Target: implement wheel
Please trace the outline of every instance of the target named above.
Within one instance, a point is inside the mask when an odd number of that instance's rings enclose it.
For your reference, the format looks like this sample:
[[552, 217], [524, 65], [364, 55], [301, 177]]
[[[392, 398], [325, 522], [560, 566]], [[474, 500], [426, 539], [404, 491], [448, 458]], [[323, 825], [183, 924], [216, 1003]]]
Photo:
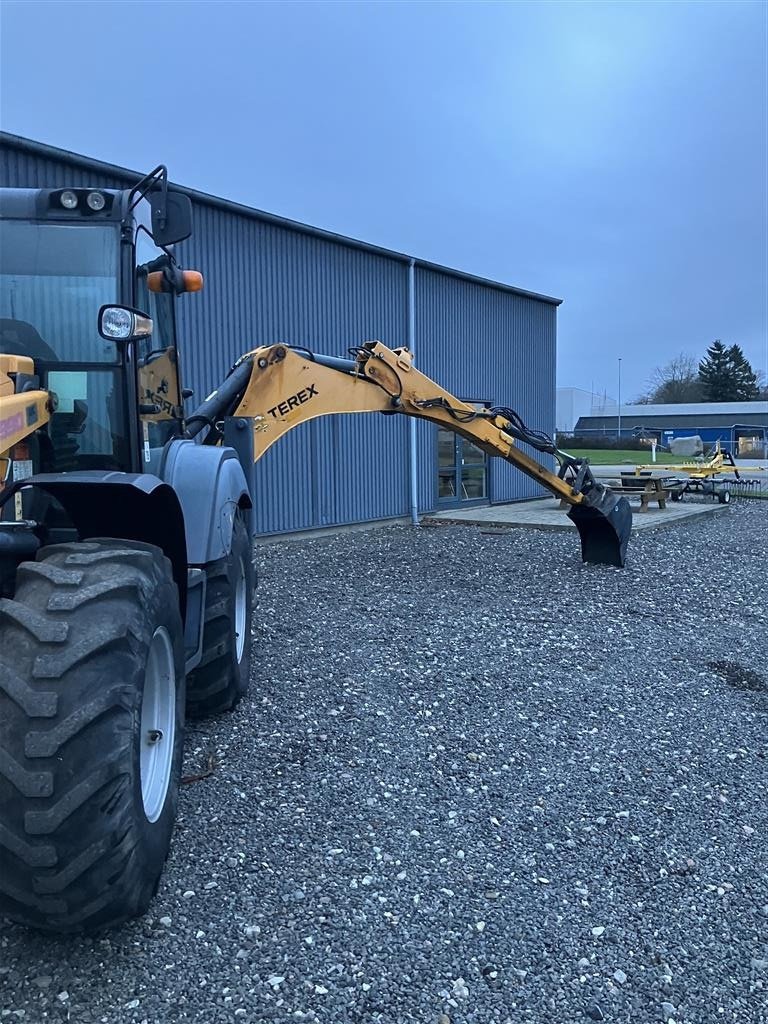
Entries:
[[247, 692], [249, 682], [251, 658], [251, 621], [253, 604], [254, 576], [251, 542], [243, 515], [238, 509], [234, 521], [230, 555], [206, 566], [207, 578], [202, 661], [189, 675], [187, 683], [187, 715], [195, 719], [232, 710]]
[[184, 678], [183, 632], [176, 589], [169, 561], [156, 547], [114, 538], [42, 548], [36, 562], [19, 566], [15, 599], [0, 602], [0, 913], [29, 926], [55, 932], [95, 930], [113, 926], [144, 912], [156, 891], [168, 850], [176, 812], [183, 740]]

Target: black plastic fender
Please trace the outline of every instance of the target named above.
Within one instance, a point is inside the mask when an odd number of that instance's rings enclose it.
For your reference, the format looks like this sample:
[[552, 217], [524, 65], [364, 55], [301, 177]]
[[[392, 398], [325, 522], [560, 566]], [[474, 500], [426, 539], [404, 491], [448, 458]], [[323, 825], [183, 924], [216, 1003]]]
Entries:
[[184, 517], [179, 499], [173, 488], [152, 474], [135, 474], [111, 471], [91, 470], [60, 474], [38, 474], [17, 482], [0, 494], [0, 508], [21, 488], [37, 487], [56, 499], [66, 512], [82, 540], [98, 537], [112, 537], [145, 542], [159, 547], [170, 560], [178, 589], [182, 619], [186, 613], [187, 581], [187, 554]]

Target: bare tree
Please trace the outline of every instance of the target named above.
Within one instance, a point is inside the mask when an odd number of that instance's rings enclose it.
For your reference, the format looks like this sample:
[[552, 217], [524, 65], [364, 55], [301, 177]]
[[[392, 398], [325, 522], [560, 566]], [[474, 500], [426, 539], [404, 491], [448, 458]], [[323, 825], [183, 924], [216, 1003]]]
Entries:
[[759, 370], [755, 371], [758, 393], [756, 397], [759, 400], [763, 400], [768, 401], [768, 377], [763, 370]]
[[698, 362], [694, 357], [681, 352], [665, 365], [655, 368], [648, 383], [646, 393], [638, 400], [640, 404], [686, 403], [700, 401], [702, 396], [702, 389], [698, 375]]

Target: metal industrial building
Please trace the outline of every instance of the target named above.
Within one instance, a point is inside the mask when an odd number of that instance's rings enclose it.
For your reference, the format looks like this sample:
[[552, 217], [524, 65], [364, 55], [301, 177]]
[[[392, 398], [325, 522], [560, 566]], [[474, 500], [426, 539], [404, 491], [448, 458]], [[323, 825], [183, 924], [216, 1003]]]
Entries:
[[[621, 437], [632, 437], [644, 431], [648, 436], [655, 434], [663, 444], [674, 438], [698, 435], [707, 445], [719, 441], [735, 455], [768, 457], [768, 401], [747, 402], [626, 405], [621, 407]], [[619, 427], [618, 408], [602, 415], [581, 415], [574, 429], [574, 433], [584, 437], [606, 435], [615, 437]]]
[[556, 428], [559, 433], [572, 433], [577, 423], [582, 416], [615, 416], [618, 410], [618, 402], [613, 398], [609, 398], [606, 393], [600, 394], [578, 388], [558, 387], [556, 393]]
[[[282, 341], [338, 356], [365, 340], [377, 339], [394, 348], [410, 342], [418, 367], [466, 401], [513, 406], [530, 426], [553, 433], [555, 425], [556, 312], [560, 300], [472, 276], [176, 185], [192, 197], [195, 227], [192, 237], [177, 249], [181, 264], [204, 271], [205, 291], [181, 299], [179, 333], [185, 383], [196, 390], [192, 405], [221, 381], [237, 356], [254, 346]], [[327, 417], [299, 426], [258, 464], [257, 530], [268, 534], [408, 516], [415, 503], [420, 513], [467, 503], [496, 503], [533, 497], [543, 493], [536, 483], [499, 459], [487, 460], [467, 442], [430, 424], [371, 414]], [[142, 174], [16, 136], [0, 132], [0, 186], [35, 188], [74, 186], [125, 188]]]

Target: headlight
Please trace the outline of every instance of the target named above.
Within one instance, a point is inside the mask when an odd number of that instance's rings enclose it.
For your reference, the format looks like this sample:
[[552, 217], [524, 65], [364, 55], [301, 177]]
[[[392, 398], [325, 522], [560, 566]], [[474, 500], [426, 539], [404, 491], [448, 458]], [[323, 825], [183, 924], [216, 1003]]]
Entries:
[[133, 314], [126, 309], [118, 307], [110, 307], [102, 314], [100, 329], [104, 336], [117, 340], [130, 338], [133, 326]]
[[86, 202], [90, 209], [97, 212], [103, 210], [105, 206], [105, 198], [103, 194], [94, 190], [93, 192], [88, 193]]
[[61, 193], [60, 200], [62, 206], [66, 209], [75, 209], [78, 204], [78, 196], [74, 191], [66, 190]]
[[152, 333], [153, 323], [151, 319], [140, 311], [121, 306], [104, 305], [99, 311], [98, 320], [99, 334], [107, 340], [118, 341], [128, 341], [148, 336]]

